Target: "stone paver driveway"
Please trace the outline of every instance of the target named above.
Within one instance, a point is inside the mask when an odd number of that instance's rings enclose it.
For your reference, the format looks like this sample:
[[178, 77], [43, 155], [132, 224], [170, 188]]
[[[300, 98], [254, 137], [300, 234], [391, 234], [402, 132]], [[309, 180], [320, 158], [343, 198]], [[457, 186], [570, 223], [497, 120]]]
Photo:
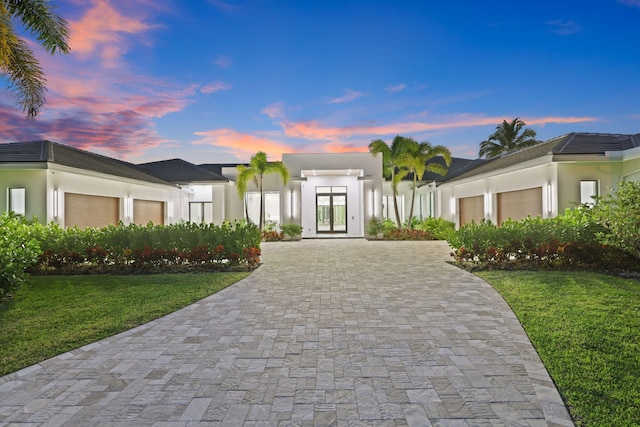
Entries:
[[443, 242], [371, 242], [364, 240], [307, 240], [300, 242], [263, 244], [263, 265], [245, 280], [182, 310], [142, 326], [0, 378], [0, 425], [94, 426], [129, 425], [180, 426], [332, 426], [516, 426], [573, 425], [555, 387], [511, 310], [495, 291], [483, 281], [444, 262], [449, 250]]

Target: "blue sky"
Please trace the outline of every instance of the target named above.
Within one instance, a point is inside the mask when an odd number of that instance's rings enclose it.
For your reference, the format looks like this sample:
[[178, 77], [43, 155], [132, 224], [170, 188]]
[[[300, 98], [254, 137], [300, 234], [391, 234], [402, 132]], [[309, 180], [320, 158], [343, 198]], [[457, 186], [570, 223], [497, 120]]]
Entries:
[[71, 29], [71, 54], [51, 57], [33, 45], [48, 78], [47, 109], [34, 121], [26, 121], [9, 90], [0, 91], [0, 142], [48, 139], [136, 163], [173, 158], [202, 163], [247, 161], [252, 154], [262, 149], [275, 161], [284, 152], [335, 152], [366, 151], [369, 141], [380, 138], [389, 142], [398, 134], [449, 147], [454, 156], [476, 158], [479, 143], [488, 137], [502, 120], [520, 117], [544, 140], [570, 132], [639, 133], [640, 125], [640, 0], [559, 1], [356, 1], [188, 0], [53, 0]]

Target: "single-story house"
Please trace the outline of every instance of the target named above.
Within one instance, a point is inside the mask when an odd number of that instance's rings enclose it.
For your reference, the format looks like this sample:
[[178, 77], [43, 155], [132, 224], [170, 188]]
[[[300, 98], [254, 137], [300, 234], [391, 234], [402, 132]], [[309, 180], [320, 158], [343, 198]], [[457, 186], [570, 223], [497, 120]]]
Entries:
[[55, 222], [63, 226], [75, 225], [82, 228], [115, 224], [119, 222], [145, 224], [151, 221], [156, 224], [172, 223], [183, 218], [183, 213], [188, 205], [189, 194], [179, 187], [156, 176], [133, 164], [49, 141], [25, 142], [0, 144], [0, 186], [6, 193], [6, 197], [0, 197], [0, 211], [11, 211], [31, 217], [35, 216], [43, 223]]
[[486, 219], [498, 224], [509, 218], [517, 220], [530, 216], [553, 217], [563, 213], [566, 209], [593, 202], [592, 197], [607, 194], [616, 189], [620, 181], [640, 181], [640, 134], [631, 135], [586, 133], [569, 133], [523, 150], [505, 154], [495, 159], [475, 161], [460, 168], [452, 168], [445, 177], [424, 179], [418, 191], [420, 197], [435, 201], [435, 215], [455, 222], [460, 225], [473, 221], [477, 222]]
[[[165, 224], [183, 221], [215, 223], [244, 218], [246, 214], [256, 223], [259, 216], [259, 194], [256, 186], [251, 182], [243, 199], [236, 191], [237, 165], [210, 163], [195, 165], [180, 159], [174, 159], [137, 165], [48, 141], [27, 142], [0, 144], [0, 187], [6, 191], [6, 197], [0, 197], [0, 211], [11, 210], [30, 217], [35, 215], [41, 222], [55, 222], [63, 226], [103, 226], [116, 223]], [[591, 196], [609, 193], [623, 180], [640, 180], [640, 135], [570, 133], [524, 150], [506, 154], [491, 160], [454, 158], [445, 177], [426, 172], [418, 182], [414, 212], [415, 217], [441, 217], [460, 224], [485, 219], [499, 224], [507, 218], [518, 219], [530, 216], [552, 217], [575, 205], [591, 202]], [[368, 153], [320, 154], [283, 154], [282, 159], [292, 178], [285, 184], [277, 174], [267, 175], [264, 184], [265, 220], [272, 224], [296, 223], [302, 225], [304, 238], [337, 237], [363, 237], [369, 220], [374, 217], [395, 219], [391, 187], [382, 177], [382, 156]], [[409, 175], [399, 186], [398, 200], [402, 219], [408, 219], [414, 178]]]
[[[275, 225], [294, 222], [303, 226], [303, 237], [364, 237], [367, 222], [373, 217], [382, 215], [382, 156], [374, 156], [369, 153], [324, 154], [283, 154], [282, 161], [289, 171], [290, 180], [284, 184], [278, 174], [266, 175], [263, 186], [265, 223]], [[255, 183], [249, 182], [244, 198], [240, 198], [234, 184], [238, 174], [237, 164], [204, 164], [196, 166], [178, 159], [174, 160], [146, 163], [139, 166], [159, 177], [193, 191], [194, 195], [190, 200], [189, 216], [184, 218], [194, 222], [201, 218], [209, 222], [220, 223], [226, 219], [241, 219], [247, 215], [256, 224], [259, 218], [260, 194]], [[194, 205], [204, 204], [213, 206], [204, 210], [213, 212], [212, 217], [193, 215]]]

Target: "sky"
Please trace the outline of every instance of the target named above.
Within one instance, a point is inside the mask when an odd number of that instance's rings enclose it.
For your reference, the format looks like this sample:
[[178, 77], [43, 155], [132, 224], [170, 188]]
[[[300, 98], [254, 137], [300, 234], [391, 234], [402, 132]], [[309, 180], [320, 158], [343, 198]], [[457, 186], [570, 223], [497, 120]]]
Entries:
[[180, 158], [196, 164], [245, 162], [258, 151], [267, 152], [269, 160], [279, 160], [282, 153], [333, 153], [367, 151], [370, 141], [381, 138], [390, 144], [396, 134], [448, 147], [455, 157], [476, 158], [480, 142], [488, 138], [502, 121], [520, 117], [543, 141], [571, 132], [640, 133], [640, 0], [477, 1], [383, 0], [51, 0], [69, 24], [71, 53], [50, 56], [18, 26], [38, 57], [49, 83], [45, 110], [34, 120], [28, 120], [17, 106], [14, 93], [4, 87], [0, 89], [0, 143], [46, 139], [135, 163]]

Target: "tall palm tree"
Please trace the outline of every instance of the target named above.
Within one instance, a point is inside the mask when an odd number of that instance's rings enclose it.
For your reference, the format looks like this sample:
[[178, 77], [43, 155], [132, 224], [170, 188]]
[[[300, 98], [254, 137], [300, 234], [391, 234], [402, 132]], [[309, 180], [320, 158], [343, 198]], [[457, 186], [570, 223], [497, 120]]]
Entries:
[[35, 35], [42, 47], [51, 55], [57, 52], [68, 53], [70, 49], [68, 43], [69, 34], [66, 21], [54, 12], [55, 7], [46, 0], [0, 0], [0, 74], [7, 78], [11, 89], [16, 92], [17, 102], [30, 119], [34, 119], [44, 105], [46, 88], [46, 79], [40, 65], [26, 41], [17, 35], [11, 20], [21, 21], [24, 27]]
[[408, 169], [400, 167], [400, 162], [405, 152], [409, 150], [410, 140], [404, 137], [397, 135], [393, 140], [390, 146], [381, 139], [376, 139], [369, 144], [369, 151], [374, 154], [382, 153], [383, 169], [383, 176], [391, 181], [393, 199], [396, 221], [398, 228], [402, 229], [402, 220], [400, 217], [397, 201], [398, 185], [402, 179], [408, 174]]
[[[451, 154], [448, 148], [441, 145], [433, 146], [428, 142], [419, 143], [412, 138], [406, 138], [406, 150], [400, 157], [398, 162], [401, 167], [406, 169], [409, 173], [413, 174], [413, 182], [412, 197], [409, 217], [408, 222], [408, 227], [412, 229], [412, 223], [414, 208], [416, 191], [418, 179], [422, 179], [423, 174], [428, 171], [442, 175], [446, 174], [451, 163]], [[444, 161], [445, 165], [438, 163], [428, 162], [437, 157], [442, 157]]]
[[535, 140], [536, 132], [531, 129], [523, 129], [526, 123], [518, 118], [516, 118], [510, 122], [504, 120], [502, 124], [498, 125], [495, 132], [486, 140], [481, 142], [479, 152], [479, 156], [489, 159], [497, 157], [504, 153], [516, 150], [520, 150], [537, 144], [541, 141]]
[[[289, 179], [289, 172], [282, 162], [268, 162], [266, 153], [261, 151], [252, 156], [248, 166], [242, 165], [237, 165], [238, 175], [236, 184], [239, 197], [244, 198], [247, 188], [248, 182], [253, 181], [258, 188], [260, 195], [259, 229], [262, 230], [264, 226], [264, 199], [263, 186], [264, 176], [273, 173], [278, 173], [281, 177], [284, 185]], [[245, 202], [245, 213], [248, 221], [249, 219], [247, 205]]]

